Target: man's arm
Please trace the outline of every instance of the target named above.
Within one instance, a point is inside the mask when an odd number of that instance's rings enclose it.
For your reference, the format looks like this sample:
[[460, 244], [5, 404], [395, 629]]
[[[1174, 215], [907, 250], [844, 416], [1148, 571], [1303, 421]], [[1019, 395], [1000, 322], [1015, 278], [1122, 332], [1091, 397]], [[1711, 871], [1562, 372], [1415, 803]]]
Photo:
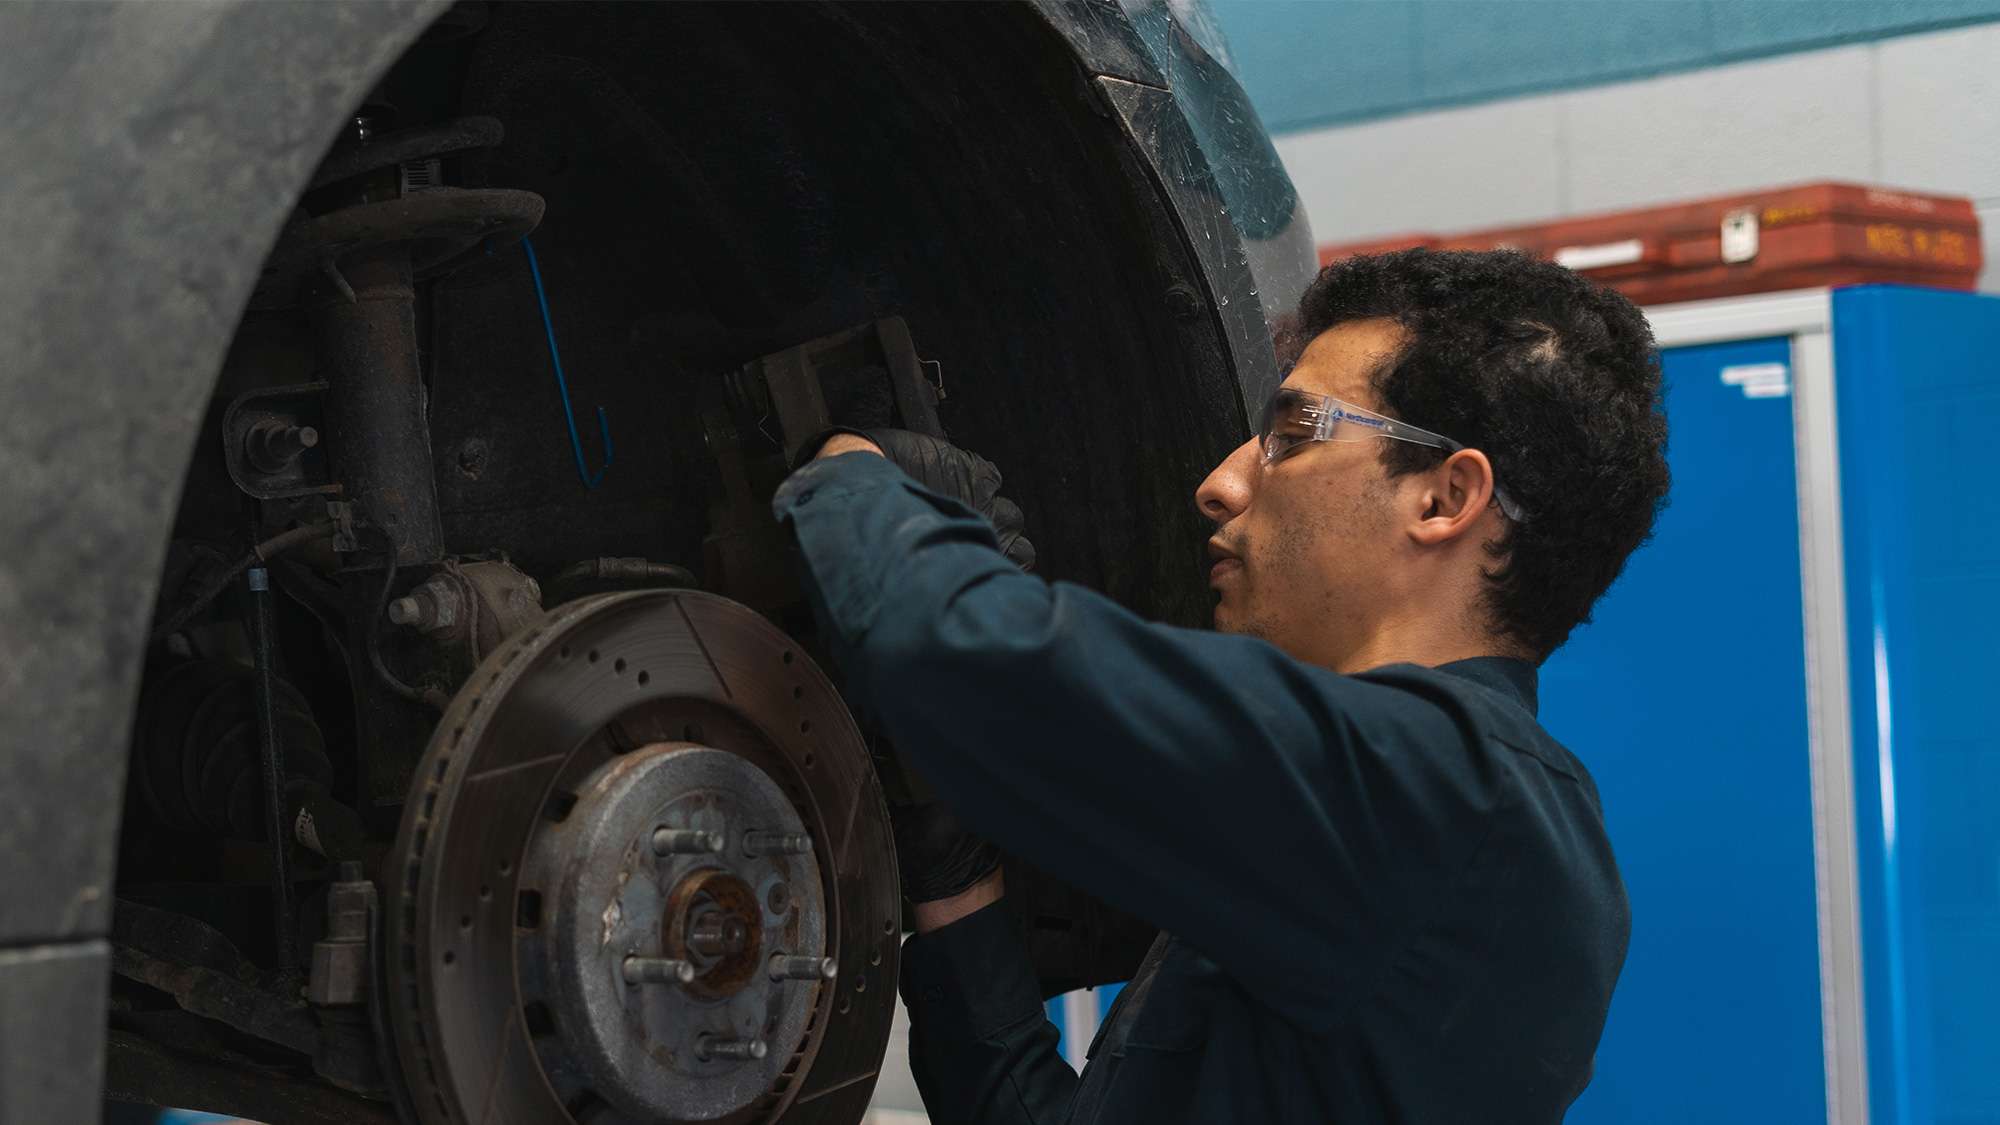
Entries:
[[1053, 1125], [1065, 1119], [1079, 1078], [1057, 1051], [1058, 1033], [1045, 1017], [1038, 985], [1014, 913], [999, 903], [1004, 888], [998, 872], [946, 904], [917, 904], [916, 935], [905, 945], [900, 988], [911, 1017], [910, 1057], [912, 1071], [930, 1118], [937, 1125]]
[[809, 465], [781, 487], [773, 507], [793, 527], [852, 702], [873, 715], [969, 828], [1116, 906], [1152, 921], [1198, 947], [1262, 1000], [1305, 1026], [1320, 1025], [1367, 990], [1469, 855], [1498, 788], [1472, 755], [1450, 701], [1305, 666], [1258, 640], [1149, 624], [1094, 592], [1025, 575], [995, 549], [992, 528], [962, 505], [924, 491], [886, 460], [853, 454]]

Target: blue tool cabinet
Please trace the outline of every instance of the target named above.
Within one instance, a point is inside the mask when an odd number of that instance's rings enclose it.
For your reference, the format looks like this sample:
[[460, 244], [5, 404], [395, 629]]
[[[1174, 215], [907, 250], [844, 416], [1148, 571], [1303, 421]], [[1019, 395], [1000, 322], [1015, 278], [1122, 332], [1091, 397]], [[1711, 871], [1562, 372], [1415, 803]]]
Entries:
[[1569, 1117], [1582, 1125], [1659, 1123], [2000, 1125], [2000, 682], [2000, 390], [2000, 298], [1889, 285], [1689, 303], [1648, 310], [1663, 350], [1674, 486], [1671, 506], [1594, 617], [1543, 670], [1543, 719], [1593, 770], [1632, 901], [1634, 938], [1589, 1088]]

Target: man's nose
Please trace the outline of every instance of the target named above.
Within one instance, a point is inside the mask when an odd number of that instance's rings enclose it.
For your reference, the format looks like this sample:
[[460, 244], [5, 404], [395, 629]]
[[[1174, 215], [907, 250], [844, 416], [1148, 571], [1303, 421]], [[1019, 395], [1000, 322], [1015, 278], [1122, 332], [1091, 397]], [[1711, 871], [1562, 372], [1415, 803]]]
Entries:
[[1203, 516], [1220, 525], [1235, 517], [1247, 508], [1252, 496], [1259, 466], [1257, 442], [1254, 436], [1229, 454], [1206, 478], [1195, 493], [1197, 508]]

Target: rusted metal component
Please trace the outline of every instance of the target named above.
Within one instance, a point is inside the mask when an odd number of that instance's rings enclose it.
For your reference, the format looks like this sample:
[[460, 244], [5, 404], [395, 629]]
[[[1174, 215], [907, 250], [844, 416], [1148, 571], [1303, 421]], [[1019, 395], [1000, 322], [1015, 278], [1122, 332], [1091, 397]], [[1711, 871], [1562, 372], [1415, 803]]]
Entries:
[[390, 623], [429, 632], [447, 631], [457, 624], [463, 611], [456, 587], [434, 576], [406, 595], [391, 601], [387, 609], [387, 618]]
[[941, 381], [927, 377], [907, 322], [898, 315], [858, 325], [777, 351], [750, 362], [707, 391], [702, 410], [705, 443], [719, 477], [703, 548], [708, 586], [771, 613], [800, 597], [785, 561], [788, 548], [769, 515], [768, 500], [807, 442], [834, 425], [898, 427], [944, 437], [939, 411]]
[[[522, 879], [546, 904], [532, 935], [523, 934], [519, 949], [539, 970], [540, 982], [523, 972], [522, 996], [546, 1005], [556, 1033], [536, 1045], [548, 1073], [582, 1072], [594, 1093], [637, 1117], [672, 1120], [711, 1119], [755, 1105], [803, 1042], [822, 997], [812, 990], [797, 996], [770, 981], [763, 969], [774, 947], [824, 950], [827, 911], [819, 863], [810, 854], [757, 858], [714, 847], [745, 823], [803, 824], [783, 789], [756, 765], [728, 751], [677, 741], [640, 745], [574, 783], [577, 800], [560, 823], [535, 833], [522, 865]], [[758, 888], [782, 879], [813, 888], [799, 908], [783, 916], [767, 916]], [[767, 1041], [776, 1058], [761, 1067], [733, 1054], [703, 1055], [702, 1040], [733, 1041], [753, 1036]], [[622, 988], [657, 955], [660, 964], [689, 967], [671, 990]], [[664, 836], [690, 849], [660, 852], [648, 845]]]
[[325, 407], [325, 435], [334, 475], [361, 517], [388, 536], [403, 567], [435, 562], [444, 555], [434, 482], [424, 388], [418, 363], [411, 256], [408, 247], [394, 243], [347, 256], [340, 270], [354, 293], [351, 300], [329, 292], [310, 306], [317, 355], [328, 384]]
[[700, 584], [692, 572], [681, 566], [655, 562], [644, 558], [622, 557], [604, 557], [582, 561], [564, 568], [549, 581], [547, 604], [552, 606], [589, 594], [628, 589], [665, 588], [698, 588]]
[[790, 465], [800, 455], [802, 443], [836, 424], [856, 426], [893, 426], [942, 437], [944, 432], [938, 414], [939, 384], [926, 377], [906, 320], [897, 315], [843, 330], [761, 357], [736, 374], [736, 379], [759, 386], [770, 404], [785, 462]]
[[168, 993], [184, 1011], [212, 1019], [244, 1033], [310, 1056], [319, 1048], [319, 1031], [308, 1008], [297, 998], [295, 984], [287, 992], [284, 975], [261, 970], [245, 960], [220, 932], [192, 917], [120, 899], [117, 904], [112, 927], [113, 973]]
[[337, 880], [327, 888], [325, 935], [313, 948], [306, 996], [314, 1006], [321, 1034], [314, 1060], [314, 1071], [341, 1088], [370, 1096], [385, 1096], [387, 1088], [367, 1007], [373, 993], [373, 922], [377, 909], [377, 891], [359, 862], [341, 862]]
[[185, 1043], [167, 1045], [133, 1032], [115, 1029], [110, 1031], [102, 1097], [144, 1105], [185, 1107], [285, 1125], [400, 1125], [396, 1115], [387, 1103], [369, 1100], [298, 1075], [295, 1067], [257, 1065], [238, 1056], [190, 1051]]
[[465, 672], [508, 637], [541, 616], [540, 586], [530, 577], [503, 560], [466, 562], [446, 559], [440, 570], [403, 596], [389, 601], [385, 616], [389, 623], [423, 632], [438, 648], [459, 650]]
[[289, 308], [323, 285], [339, 294], [343, 277], [360, 292], [349, 268], [354, 262], [386, 247], [405, 247], [414, 272], [424, 278], [447, 272], [461, 264], [467, 253], [486, 245], [498, 247], [511, 245], [533, 230], [542, 217], [545, 202], [533, 192], [496, 188], [477, 189], [437, 187], [402, 196], [359, 203], [298, 221], [287, 228], [261, 274], [251, 307], [261, 309]]
[[[650, 1119], [776, 1121], [800, 1090], [868, 1085], [893, 1006], [893, 989], [834, 990], [824, 976], [772, 979], [772, 954], [835, 961], [835, 972], [893, 974], [900, 933], [885, 811], [860, 741], [831, 687], [785, 636], [751, 611], [710, 595], [663, 591], [596, 596], [558, 608], [495, 650], [439, 726], [390, 863], [398, 890], [389, 918], [391, 1021], [419, 1117], [427, 1125], [464, 1125], [495, 1098], [527, 1121], [561, 1122], [579, 1104]], [[741, 847], [655, 854], [659, 829], [736, 838], [747, 828], [830, 843], [802, 854], [743, 855]], [[699, 1037], [765, 1043], [764, 1058], [698, 1052]]]
[[327, 888], [325, 936], [314, 944], [306, 998], [315, 1005], [351, 1005], [364, 1003], [368, 995], [369, 921], [377, 900], [374, 884], [365, 878], [361, 864], [349, 861], [339, 865], [339, 879]]
[[735, 996], [755, 979], [763, 935], [763, 912], [753, 889], [732, 870], [713, 868], [694, 872], [673, 886], [665, 903], [662, 947], [669, 955], [691, 960], [699, 970], [691, 986], [699, 994], [716, 1000]]
[[473, 613], [466, 636], [470, 644], [470, 655], [475, 664], [509, 637], [540, 619], [543, 608], [540, 586], [536, 581], [503, 559], [497, 560], [446, 563], [445, 572], [462, 583]]
[[459, 118], [439, 124], [355, 138], [361, 143], [336, 148], [314, 173], [307, 191], [314, 191], [353, 177], [380, 170], [395, 168], [406, 162], [498, 145], [505, 135], [502, 123], [493, 117], [474, 116]]
[[[371, 706], [363, 706], [356, 717], [363, 731], [364, 767], [369, 794], [380, 803], [400, 803], [413, 763], [407, 748], [425, 738], [447, 698], [437, 684], [460, 684], [493, 648], [540, 617], [540, 590], [534, 580], [503, 559], [467, 562], [446, 558], [431, 575], [396, 599], [389, 596], [398, 587], [396, 573], [354, 572], [347, 577], [348, 622], [367, 642], [350, 648], [350, 664], [359, 682], [382, 686]], [[397, 667], [420, 669], [415, 685], [396, 672]], [[391, 621], [411, 631], [384, 629]]]

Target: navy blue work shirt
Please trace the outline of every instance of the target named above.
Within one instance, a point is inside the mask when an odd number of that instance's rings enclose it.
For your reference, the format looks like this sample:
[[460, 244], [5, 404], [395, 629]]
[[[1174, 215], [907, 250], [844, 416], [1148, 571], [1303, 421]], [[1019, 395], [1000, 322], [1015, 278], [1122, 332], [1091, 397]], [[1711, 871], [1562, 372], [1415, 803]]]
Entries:
[[901, 987], [912, 1018], [912, 1070], [938, 1125], [1167, 1125], [1177, 1123], [1556, 1123], [1585, 1086], [1629, 936], [1629, 912], [1590, 775], [1535, 719], [1535, 669], [1522, 661], [1484, 657], [1433, 668], [1397, 664], [1347, 676], [1296, 661], [1262, 640], [1148, 623], [1095, 592], [1022, 573], [997, 550], [990, 524], [956, 502], [925, 491], [883, 458], [854, 453], [807, 465], [780, 487], [773, 509], [793, 530], [851, 702], [875, 720], [972, 831], [1164, 931], [1101, 1030], [1080, 1078], [1061, 1057], [1012, 911], [996, 904], [906, 944]]

